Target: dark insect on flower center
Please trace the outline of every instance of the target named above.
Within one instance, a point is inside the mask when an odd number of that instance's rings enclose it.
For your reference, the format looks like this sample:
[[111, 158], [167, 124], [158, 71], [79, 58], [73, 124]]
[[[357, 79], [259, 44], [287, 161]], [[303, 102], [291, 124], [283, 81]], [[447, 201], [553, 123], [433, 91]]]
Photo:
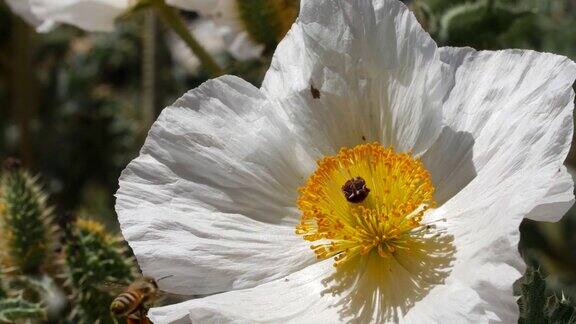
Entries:
[[369, 194], [370, 190], [366, 185], [366, 183], [364, 179], [360, 177], [355, 177], [355, 178], [348, 180], [341, 188], [347, 201], [353, 203], [359, 203], [365, 200]]

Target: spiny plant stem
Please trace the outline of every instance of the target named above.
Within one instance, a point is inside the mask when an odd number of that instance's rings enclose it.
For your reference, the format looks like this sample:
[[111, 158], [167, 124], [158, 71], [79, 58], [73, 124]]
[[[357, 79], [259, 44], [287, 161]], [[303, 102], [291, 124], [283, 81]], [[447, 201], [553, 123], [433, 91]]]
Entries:
[[159, 13], [167, 25], [169, 25], [174, 31], [187, 45], [198, 58], [208, 72], [214, 77], [216, 77], [224, 74], [223, 70], [212, 57], [203, 47], [190, 32], [186, 24], [176, 9], [168, 6], [164, 0], [152, 0], [153, 5]]

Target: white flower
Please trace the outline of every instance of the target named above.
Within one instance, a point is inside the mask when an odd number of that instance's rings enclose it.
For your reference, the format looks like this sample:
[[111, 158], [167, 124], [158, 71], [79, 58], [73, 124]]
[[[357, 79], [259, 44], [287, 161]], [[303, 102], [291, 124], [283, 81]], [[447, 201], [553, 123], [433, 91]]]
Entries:
[[556, 222], [573, 203], [573, 181], [562, 164], [570, 148], [576, 65], [565, 57], [522, 50], [478, 51], [468, 48], [439, 48], [403, 4], [395, 0], [349, 1], [303, 0], [299, 19], [278, 47], [260, 90], [232, 75], [214, 79], [191, 91], [164, 110], [152, 128], [140, 154], [121, 175], [116, 207], [124, 236], [132, 247], [145, 274], [158, 278], [173, 275], [160, 282], [161, 289], [177, 294], [209, 296], [150, 310], [149, 316], [154, 323], [290, 322], [309, 323], [360, 322], [447, 323], [516, 322], [519, 313], [511, 286], [526, 268], [517, 250], [520, 222], [525, 218]]

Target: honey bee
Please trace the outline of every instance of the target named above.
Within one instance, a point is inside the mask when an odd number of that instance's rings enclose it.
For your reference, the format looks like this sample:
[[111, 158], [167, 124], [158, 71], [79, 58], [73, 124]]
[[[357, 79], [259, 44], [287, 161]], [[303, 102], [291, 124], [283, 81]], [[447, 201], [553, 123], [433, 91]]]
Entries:
[[[162, 293], [159, 290], [157, 282], [154, 278], [145, 276], [136, 280], [127, 287], [113, 300], [110, 306], [110, 310], [115, 316], [127, 318], [128, 323], [150, 323], [146, 317], [147, 311]], [[170, 277], [169, 276], [158, 279], [158, 281]]]

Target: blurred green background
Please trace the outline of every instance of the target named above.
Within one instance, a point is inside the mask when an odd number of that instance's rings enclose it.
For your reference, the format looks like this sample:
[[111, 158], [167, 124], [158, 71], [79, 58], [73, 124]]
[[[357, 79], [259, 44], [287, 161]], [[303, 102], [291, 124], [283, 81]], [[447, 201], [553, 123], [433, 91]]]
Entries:
[[[113, 207], [119, 174], [131, 159], [135, 157], [151, 124], [159, 112], [187, 90], [197, 86], [209, 77], [202, 68], [194, 74], [175, 62], [170, 52], [171, 31], [161, 24], [153, 13], [145, 10], [119, 22], [117, 30], [110, 33], [87, 33], [71, 26], [61, 26], [48, 33], [38, 34], [17, 16], [0, 0], [0, 159], [17, 156], [32, 174], [39, 174], [43, 189], [50, 194], [49, 204], [55, 208], [54, 215], [73, 214], [103, 222], [110, 233], [118, 233], [118, 226]], [[480, 49], [524, 48], [565, 55], [576, 61], [576, 0], [518, 0], [504, 1], [420, 0], [407, 2], [423, 25], [441, 46], [470, 46]], [[525, 221], [522, 226], [521, 251], [526, 260], [547, 277], [548, 290], [576, 301], [576, 209], [573, 208], [560, 223], [548, 224]], [[270, 60], [269, 50], [262, 58], [241, 62], [225, 54], [218, 59], [225, 63], [227, 73], [238, 75], [259, 86]], [[566, 164], [576, 171], [576, 151], [572, 150]], [[197, 18], [195, 14], [185, 13], [189, 22]]]

